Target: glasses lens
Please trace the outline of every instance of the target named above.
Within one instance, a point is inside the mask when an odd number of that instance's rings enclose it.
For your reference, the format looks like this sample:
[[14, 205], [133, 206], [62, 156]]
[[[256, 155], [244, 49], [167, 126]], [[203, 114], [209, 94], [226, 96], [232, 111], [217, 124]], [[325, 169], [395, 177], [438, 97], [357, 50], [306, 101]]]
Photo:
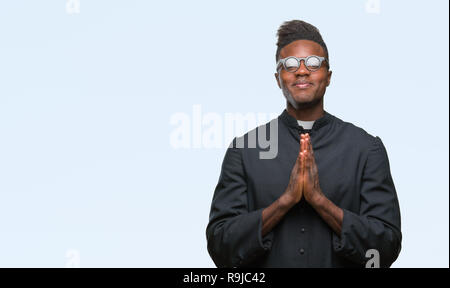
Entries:
[[321, 62], [319, 58], [315, 56], [314, 56], [307, 58], [305, 65], [306, 63], [307, 68], [312, 71], [318, 70], [320, 68]]
[[293, 72], [297, 70], [299, 66], [299, 62], [294, 58], [287, 58], [285, 61], [285, 67], [288, 72]]

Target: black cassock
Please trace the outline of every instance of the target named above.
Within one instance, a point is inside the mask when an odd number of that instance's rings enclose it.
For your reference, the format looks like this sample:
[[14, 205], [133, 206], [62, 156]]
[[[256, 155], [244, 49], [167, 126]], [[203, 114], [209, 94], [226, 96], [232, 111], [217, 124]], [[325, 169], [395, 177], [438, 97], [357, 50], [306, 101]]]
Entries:
[[[391, 174], [387, 152], [380, 138], [372, 136], [365, 131], [326, 112], [323, 116], [315, 121], [311, 130], [306, 130], [299, 126], [297, 120], [285, 111], [278, 118], [240, 137], [247, 143], [249, 135], [258, 135], [264, 128], [267, 136], [276, 134], [270, 132], [270, 123], [278, 128], [278, 152], [274, 159], [260, 159], [260, 152], [269, 150], [261, 148], [257, 141], [256, 148], [236, 146], [237, 137], [233, 141], [234, 147], [228, 148], [223, 161], [219, 180], [214, 192], [206, 234], [209, 254], [218, 267], [364, 267], [368, 260], [375, 257], [372, 249], [377, 249], [381, 267], [388, 267], [396, 260], [401, 249], [401, 225], [399, 204]], [[336, 235], [315, 210], [303, 199], [289, 211], [270, 233], [262, 237], [262, 210], [269, 206], [283, 194], [287, 187], [292, 169], [299, 153], [300, 134], [307, 131], [310, 135], [319, 176], [320, 187], [324, 195], [344, 211], [341, 235]]]

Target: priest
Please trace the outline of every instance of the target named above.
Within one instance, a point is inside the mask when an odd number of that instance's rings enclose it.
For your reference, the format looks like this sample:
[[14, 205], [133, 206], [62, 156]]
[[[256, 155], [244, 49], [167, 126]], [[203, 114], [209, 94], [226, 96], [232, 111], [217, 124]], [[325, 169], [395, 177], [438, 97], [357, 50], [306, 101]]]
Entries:
[[[399, 203], [390, 170], [387, 152], [381, 139], [350, 123], [344, 121], [324, 110], [323, 98], [332, 76], [327, 48], [317, 28], [303, 21], [293, 20], [282, 24], [278, 31], [275, 78], [286, 100], [286, 109], [275, 119], [263, 126], [271, 135], [277, 135], [278, 152], [275, 158], [263, 159], [259, 156], [264, 147], [236, 147], [237, 137], [227, 150], [222, 165], [221, 173], [212, 200], [209, 221], [206, 230], [208, 252], [217, 267], [390, 267], [400, 254], [402, 238]], [[256, 135], [261, 132], [261, 127], [242, 136], [241, 140], [249, 142], [250, 135]], [[274, 126], [278, 133], [270, 133]]]

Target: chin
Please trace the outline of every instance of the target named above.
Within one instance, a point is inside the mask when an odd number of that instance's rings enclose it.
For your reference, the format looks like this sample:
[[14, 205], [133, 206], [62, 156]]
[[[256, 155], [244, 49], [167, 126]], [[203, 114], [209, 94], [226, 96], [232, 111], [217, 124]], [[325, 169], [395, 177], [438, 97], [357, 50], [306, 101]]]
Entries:
[[308, 108], [313, 106], [320, 102], [320, 99], [316, 99], [315, 100], [314, 95], [303, 94], [299, 95], [294, 95], [287, 89], [283, 89], [283, 93], [285, 97], [292, 106], [296, 109]]
[[313, 96], [307, 95], [300, 95], [298, 96], [294, 96], [293, 99], [300, 105], [307, 104], [311, 103], [316, 102]]
[[295, 109], [301, 109], [310, 108], [320, 104], [321, 100], [320, 98], [318, 99], [311, 96], [312, 97], [294, 97], [296, 103], [297, 108]]

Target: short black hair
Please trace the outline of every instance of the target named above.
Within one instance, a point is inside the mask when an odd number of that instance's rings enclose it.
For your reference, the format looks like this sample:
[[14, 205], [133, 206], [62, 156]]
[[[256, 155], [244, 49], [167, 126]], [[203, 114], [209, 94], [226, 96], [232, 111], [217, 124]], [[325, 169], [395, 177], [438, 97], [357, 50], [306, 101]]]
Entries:
[[279, 28], [277, 34], [278, 38], [276, 56], [276, 61], [278, 61], [281, 49], [285, 46], [297, 40], [310, 40], [315, 42], [319, 44], [324, 49], [327, 65], [329, 68], [329, 60], [327, 47], [318, 29], [314, 26], [306, 22], [299, 20], [291, 20], [283, 23]]

